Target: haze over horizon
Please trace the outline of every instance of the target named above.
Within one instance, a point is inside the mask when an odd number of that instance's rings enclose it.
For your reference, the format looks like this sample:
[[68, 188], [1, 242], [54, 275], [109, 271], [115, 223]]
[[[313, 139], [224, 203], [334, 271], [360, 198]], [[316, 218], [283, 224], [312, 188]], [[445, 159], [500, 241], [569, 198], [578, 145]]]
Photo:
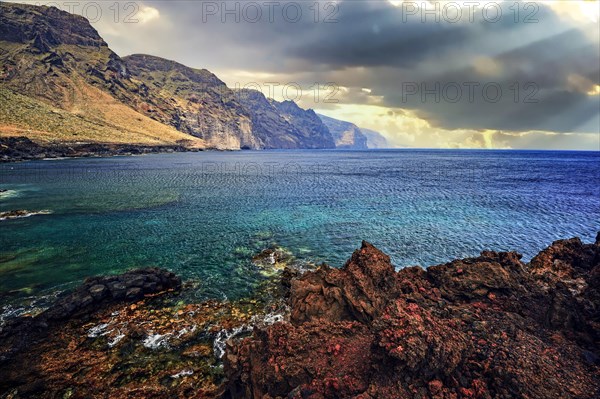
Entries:
[[600, 36], [597, 1], [511, 2], [466, 2], [354, 1], [347, 0], [336, 2], [236, 2], [152, 1], [114, 3], [21, 1], [30, 4], [52, 5], [87, 17], [113, 50], [121, 56], [137, 53], [151, 54], [173, 60], [192, 67], [209, 69], [231, 87], [257, 88], [276, 100], [294, 99], [303, 107], [383, 133], [392, 145], [401, 147], [555, 149], [600, 150]]

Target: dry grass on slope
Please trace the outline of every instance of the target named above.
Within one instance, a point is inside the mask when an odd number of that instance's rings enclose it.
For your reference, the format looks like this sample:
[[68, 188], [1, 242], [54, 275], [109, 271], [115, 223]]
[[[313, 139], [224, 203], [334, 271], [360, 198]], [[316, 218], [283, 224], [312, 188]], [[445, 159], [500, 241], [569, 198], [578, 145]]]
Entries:
[[155, 121], [137, 112], [113, 98], [108, 94], [80, 80], [72, 90], [72, 103], [69, 111], [53, 107], [45, 103], [0, 87], [0, 137], [25, 136], [38, 143], [102, 143], [156, 145], [167, 145], [182, 144], [190, 147], [205, 148], [203, 140], [180, 132], [174, 128]]

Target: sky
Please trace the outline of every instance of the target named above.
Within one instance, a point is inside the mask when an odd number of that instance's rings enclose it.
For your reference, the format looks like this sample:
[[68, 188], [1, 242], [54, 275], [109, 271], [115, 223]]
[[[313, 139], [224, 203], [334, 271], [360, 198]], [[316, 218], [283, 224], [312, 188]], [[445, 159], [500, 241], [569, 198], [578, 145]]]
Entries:
[[49, 4], [87, 17], [113, 50], [121, 56], [136, 53], [152, 54], [180, 62], [191, 67], [208, 69], [232, 88], [240, 87], [255, 88], [278, 100], [290, 99], [317, 112], [381, 132], [394, 147], [552, 149], [600, 150], [600, 30], [598, 1], [424, 1], [392, 0], [216, 1], [128, 1], [29, 1], [35, 4]]

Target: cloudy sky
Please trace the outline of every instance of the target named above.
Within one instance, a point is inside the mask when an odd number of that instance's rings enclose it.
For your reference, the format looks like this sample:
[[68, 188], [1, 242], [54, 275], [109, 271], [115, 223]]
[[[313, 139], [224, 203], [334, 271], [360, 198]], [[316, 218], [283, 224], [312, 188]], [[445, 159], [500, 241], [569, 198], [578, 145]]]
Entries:
[[350, 0], [336, 1], [169, 1], [131, 2], [33, 2], [54, 5], [88, 17], [113, 50], [122, 56], [134, 53], [147, 53], [175, 60], [192, 67], [209, 69], [232, 87], [258, 88], [275, 99], [294, 99], [304, 107], [381, 132], [396, 146], [421, 147], [587, 149], [600, 150], [600, 41], [598, 1], [543, 1], [539, 2], [465, 1]]

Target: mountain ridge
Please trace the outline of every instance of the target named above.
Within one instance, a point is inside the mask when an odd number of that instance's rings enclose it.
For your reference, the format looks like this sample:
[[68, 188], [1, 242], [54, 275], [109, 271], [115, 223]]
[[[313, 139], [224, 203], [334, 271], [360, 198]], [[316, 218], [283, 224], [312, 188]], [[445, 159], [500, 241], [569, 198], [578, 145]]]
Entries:
[[[281, 148], [335, 148], [331, 133], [312, 110], [304, 110], [292, 102], [270, 102], [270, 114], [259, 114], [265, 109], [254, 109], [252, 103], [243, 104], [238, 95], [209, 70], [191, 68], [175, 61], [145, 54], [134, 54], [124, 57], [117, 55], [84, 17], [67, 13], [54, 7], [27, 5], [1, 2], [0, 7], [0, 85], [3, 97], [11, 99], [13, 105], [0, 108], [0, 137], [26, 137], [40, 144], [113, 143], [178, 146], [195, 149], [210, 148], [225, 150]], [[267, 130], [271, 126], [278, 127], [277, 134]], [[38, 114], [30, 110], [39, 108], [45, 111]]]

